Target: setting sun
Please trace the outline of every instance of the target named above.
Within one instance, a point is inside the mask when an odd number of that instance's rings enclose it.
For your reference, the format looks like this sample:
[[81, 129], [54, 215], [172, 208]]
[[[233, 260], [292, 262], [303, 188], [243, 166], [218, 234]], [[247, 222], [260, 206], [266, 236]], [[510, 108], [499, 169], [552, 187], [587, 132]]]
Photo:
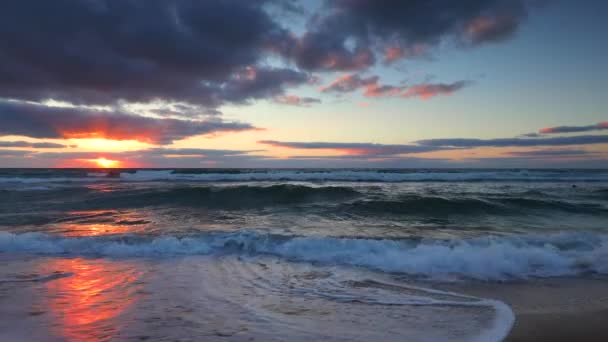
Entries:
[[96, 163], [99, 167], [104, 168], [111, 168], [119, 166], [120, 162], [116, 160], [110, 160], [102, 157], [100, 158], [88, 160], [91, 162]]

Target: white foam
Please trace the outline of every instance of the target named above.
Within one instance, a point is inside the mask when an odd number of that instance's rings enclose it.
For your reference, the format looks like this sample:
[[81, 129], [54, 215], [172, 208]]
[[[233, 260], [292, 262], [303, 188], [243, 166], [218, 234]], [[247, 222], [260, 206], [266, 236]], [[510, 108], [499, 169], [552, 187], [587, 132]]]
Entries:
[[[511, 308], [505, 303], [501, 301], [471, 296], [458, 293], [427, 288], [409, 285], [402, 283], [396, 284], [383, 281], [382, 283], [398, 288], [413, 290], [431, 295], [428, 297], [419, 297], [412, 300], [413, 296], [408, 296], [403, 299], [393, 296], [388, 298], [383, 292], [382, 296], [389, 299], [382, 299], [383, 304], [400, 305], [431, 306], [458, 306], [481, 307], [489, 307], [494, 310], [495, 316], [491, 326], [481, 332], [471, 342], [503, 341], [507, 336], [511, 330], [515, 322], [515, 315]], [[456, 300], [440, 300], [432, 298], [432, 295], [448, 296], [461, 299], [468, 301]]]
[[[250, 232], [211, 234], [181, 238], [169, 236], [151, 239], [134, 236], [86, 237], [82, 238], [54, 236], [38, 233], [14, 234], [0, 231], [0, 252], [17, 253], [91, 255], [130, 257], [137, 256], [168, 256], [225, 253], [268, 254], [299, 261], [356, 266], [389, 272], [397, 272], [427, 277], [436, 280], [451, 280], [463, 277], [484, 280], [503, 280], [536, 277], [571, 276], [586, 272], [608, 273], [608, 236], [599, 234], [559, 234], [543, 236], [536, 235], [513, 237], [472, 239], [449, 242], [437, 240], [429, 240], [421, 242], [408, 241], [314, 237], [286, 237]], [[568, 241], [569, 247], [565, 247], [564, 241]]]

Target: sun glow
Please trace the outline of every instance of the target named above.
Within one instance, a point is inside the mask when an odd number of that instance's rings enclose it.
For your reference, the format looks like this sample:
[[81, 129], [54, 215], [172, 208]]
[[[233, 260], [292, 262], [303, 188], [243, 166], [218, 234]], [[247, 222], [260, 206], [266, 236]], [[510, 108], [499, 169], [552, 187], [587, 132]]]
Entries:
[[101, 158], [87, 160], [89, 161], [97, 164], [99, 167], [104, 168], [112, 168], [120, 166], [120, 162], [116, 160], [110, 160], [103, 157], [99, 157]]

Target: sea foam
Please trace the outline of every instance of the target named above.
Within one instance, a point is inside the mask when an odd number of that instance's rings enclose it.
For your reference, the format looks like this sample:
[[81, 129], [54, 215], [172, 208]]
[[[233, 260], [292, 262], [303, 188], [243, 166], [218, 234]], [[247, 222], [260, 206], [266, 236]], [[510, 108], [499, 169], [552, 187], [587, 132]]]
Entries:
[[146, 237], [134, 235], [119, 235], [99, 237], [67, 237], [37, 233], [16, 234], [0, 231], [0, 252], [54, 255], [73, 255], [127, 257], [164, 257], [186, 255], [220, 255], [225, 254], [272, 255], [290, 260], [361, 267], [388, 272], [403, 273], [438, 280], [469, 278], [483, 280], [507, 280], [534, 277], [574, 276], [584, 273], [608, 273], [608, 235], [589, 233], [571, 233], [475, 238], [452, 241], [440, 240], [410, 240], [366, 239], [272, 235], [254, 231], [243, 231], [236, 233], [214, 233], [183, 237], [172, 236]]

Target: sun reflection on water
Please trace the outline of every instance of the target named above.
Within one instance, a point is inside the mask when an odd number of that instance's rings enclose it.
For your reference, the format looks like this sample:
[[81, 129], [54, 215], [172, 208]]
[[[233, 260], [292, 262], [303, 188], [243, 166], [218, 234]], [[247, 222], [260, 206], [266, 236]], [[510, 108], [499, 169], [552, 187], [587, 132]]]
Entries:
[[121, 328], [127, 323], [124, 314], [139, 300], [142, 286], [140, 279], [142, 272], [137, 270], [136, 266], [123, 261], [75, 258], [77, 259], [58, 259], [48, 260], [44, 267], [73, 273], [73, 276], [60, 279], [46, 283], [46, 288], [49, 294], [47, 307], [53, 318], [52, 328], [55, 333], [63, 337], [68, 341], [96, 341], [113, 340], [120, 332]]
[[129, 211], [107, 210], [88, 210], [84, 211], [72, 211], [66, 213], [67, 217], [63, 221], [57, 222], [53, 225], [52, 231], [59, 233], [65, 236], [77, 237], [96, 236], [142, 232], [150, 222], [144, 219], [137, 212]]

